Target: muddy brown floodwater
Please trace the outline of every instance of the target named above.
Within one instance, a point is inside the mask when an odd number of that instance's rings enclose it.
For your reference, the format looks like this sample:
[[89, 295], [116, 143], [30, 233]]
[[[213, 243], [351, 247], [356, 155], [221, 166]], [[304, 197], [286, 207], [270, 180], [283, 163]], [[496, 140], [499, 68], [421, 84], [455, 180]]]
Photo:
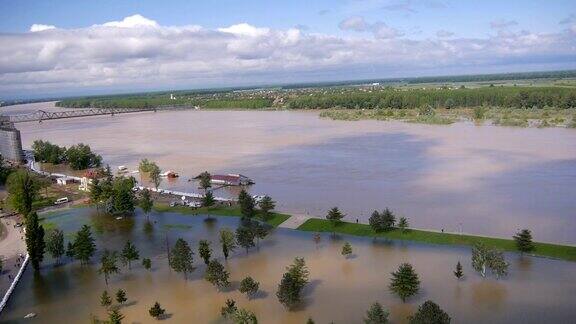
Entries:
[[[432, 299], [449, 313], [455, 323], [568, 323], [573, 321], [576, 289], [576, 263], [505, 254], [511, 264], [509, 277], [499, 280], [483, 279], [470, 268], [470, 248], [427, 245], [341, 236], [333, 239], [330, 234], [323, 234], [319, 246], [315, 244], [310, 233], [278, 228], [249, 253], [237, 249], [224, 265], [231, 274], [232, 288], [219, 292], [202, 278], [205, 268], [202, 261], [195, 255], [196, 269], [188, 280], [168, 269], [165, 250], [166, 236], [172, 245], [179, 236], [186, 239], [196, 252], [199, 239], [211, 240], [214, 256], [224, 262], [218, 241], [218, 233], [221, 228], [235, 229], [240, 221], [234, 217], [216, 217], [210, 222], [203, 216], [188, 216], [171, 213], [151, 213], [150, 219], [154, 221], [152, 230], [145, 230], [145, 216], [141, 214], [121, 220], [102, 215], [89, 208], [77, 208], [45, 216], [45, 221], [64, 230], [67, 241], [85, 222], [93, 227], [100, 254], [103, 249], [120, 250], [127, 239], [131, 240], [140, 251], [140, 256], [152, 258], [152, 271], [147, 271], [136, 261], [131, 270], [123, 268], [120, 275], [112, 275], [108, 288], [97, 272], [98, 254], [91, 265], [83, 266], [65, 259], [64, 266], [54, 267], [53, 260], [45, 259], [40, 276], [35, 276], [29, 266], [1, 318], [1, 323], [87, 323], [92, 313], [102, 319], [107, 315], [99, 303], [99, 296], [105, 288], [112, 293], [121, 288], [127, 291], [128, 303], [119, 310], [126, 316], [126, 323], [154, 323], [147, 310], [158, 300], [167, 311], [170, 323], [220, 323], [219, 312], [226, 299], [233, 298], [240, 307], [254, 311], [261, 323], [304, 323], [310, 316], [318, 323], [360, 323], [371, 303], [378, 301], [388, 309], [394, 322], [401, 323], [425, 300]], [[294, 312], [287, 312], [276, 298], [275, 294], [284, 269], [297, 256], [304, 257], [310, 271], [310, 282], [304, 290], [304, 303]], [[386, 289], [392, 273], [403, 261], [413, 264], [422, 282], [419, 294], [403, 303]], [[249, 300], [237, 291], [238, 282], [246, 276], [251, 276], [260, 282], [260, 292], [255, 299]], [[457, 281], [451, 272], [458, 260], [464, 265], [465, 280]], [[340, 253], [344, 241], [351, 241], [354, 256], [346, 260]], [[35, 312], [36, 318], [25, 321], [24, 315]]]
[[[425, 125], [376, 121], [335, 121], [319, 118], [315, 112], [265, 111], [173, 111], [169, 112], [143, 113], [18, 124], [26, 148], [37, 138], [68, 146], [80, 142], [87, 143], [113, 166], [124, 165], [136, 170], [139, 159], [147, 158], [157, 161], [162, 169], [178, 171], [183, 177], [173, 182], [164, 181], [161, 187], [193, 191], [197, 185], [186, 180], [205, 170], [215, 173], [242, 173], [254, 179], [256, 184], [249, 189], [255, 194], [268, 194], [276, 200], [280, 210], [323, 216], [327, 209], [337, 205], [353, 220], [366, 221], [373, 210], [387, 207], [407, 217], [413, 227], [509, 237], [522, 227], [532, 229], [536, 240], [576, 244], [576, 129], [535, 129], [482, 126], [459, 123], [448, 126]], [[4, 113], [29, 112], [38, 109], [57, 109], [50, 102], [2, 108]], [[237, 190], [220, 189], [215, 194], [224, 196], [237, 194]]]

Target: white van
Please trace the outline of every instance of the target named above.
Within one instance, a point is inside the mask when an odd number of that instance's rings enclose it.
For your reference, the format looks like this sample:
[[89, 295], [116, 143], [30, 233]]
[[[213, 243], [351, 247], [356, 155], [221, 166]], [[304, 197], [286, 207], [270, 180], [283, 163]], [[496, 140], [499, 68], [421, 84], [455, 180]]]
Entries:
[[68, 197], [65, 197], [57, 199], [54, 203], [56, 205], [63, 204], [69, 202], [69, 201]]

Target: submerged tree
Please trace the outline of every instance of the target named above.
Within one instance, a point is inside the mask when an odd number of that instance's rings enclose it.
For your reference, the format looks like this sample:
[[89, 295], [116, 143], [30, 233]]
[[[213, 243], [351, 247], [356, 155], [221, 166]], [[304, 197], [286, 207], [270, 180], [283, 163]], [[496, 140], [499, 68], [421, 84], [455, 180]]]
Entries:
[[225, 228], [221, 230], [220, 231], [220, 243], [222, 247], [222, 251], [226, 260], [229, 256], [229, 253], [233, 251], [236, 247], [236, 243], [234, 233], [229, 229]]
[[94, 254], [96, 250], [96, 246], [95, 241], [88, 225], [83, 225], [81, 229], [77, 232], [73, 245], [72, 243], [73, 250], [73, 254], [75, 258], [81, 261], [81, 264], [86, 264]]
[[128, 268], [131, 269], [131, 261], [134, 261], [139, 259], [139, 253], [135, 246], [129, 241], [127, 241], [123, 248], [121, 255], [122, 261], [124, 265], [128, 265]]
[[316, 245], [316, 248], [318, 248], [318, 246], [321, 241], [321, 237], [320, 233], [316, 233], [313, 235], [313, 239]]
[[258, 322], [256, 315], [252, 312], [248, 310], [242, 309], [238, 309], [232, 316], [232, 318], [235, 324], [257, 324]]
[[244, 278], [240, 283], [239, 291], [246, 294], [249, 298], [251, 298], [258, 292], [259, 286], [259, 282], [255, 281], [253, 278], [248, 276], [249, 277]]
[[113, 310], [108, 313], [109, 314], [109, 318], [108, 323], [111, 324], [121, 324], [125, 316], [119, 312], [120, 311], [116, 308], [113, 309]]
[[153, 201], [151, 197], [150, 191], [148, 189], [144, 189], [141, 194], [141, 198], [139, 202], [139, 204], [145, 214], [148, 220], [148, 215], [151, 210], [152, 210], [153, 206]]
[[112, 300], [107, 290], [104, 290], [100, 298], [100, 303], [102, 307], [108, 307], [112, 304]]
[[149, 312], [150, 316], [156, 319], [160, 319], [158, 318], [164, 314], [165, 314], [165, 311], [158, 302], [154, 302], [156, 303], [149, 309]]
[[189, 246], [187, 242], [180, 237], [176, 242], [172, 251], [169, 261], [169, 263], [172, 269], [177, 272], [182, 272], [187, 280], [187, 273], [194, 271], [193, 262], [193, 253]]
[[46, 249], [55, 260], [56, 258], [56, 263], [59, 264], [61, 257], [65, 254], [64, 239], [64, 234], [61, 230], [56, 228], [48, 232], [48, 238], [46, 244]]
[[418, 311], [413, 315], [409, 317], [409, 324], [450, 324], [451, 320], [450, 316], [435, 303], [429, 300], [419, 306]]
[[30, 259], [32, 263], [34, 270], [38, 271], [40, 267], [40, 263], [43, 261], [43, 257], [45, 249], [44, 234], [44, 228], [39, 223], [38, 217], [35, 212], [27, 215], [25, 222], [26, 226], [25, 230], [25, 240], [28, 253]]
[[352, 247], [350, 243], [346, 241], [342, 248], [341, 254], [347, 258], [352, 254]]
[[98, 273], [104, 275], [106, 285], [108, 285], [108, 280], [111, 274], [118, 273], [119, 269], [117, 265], [117, 252], [115, 251], [104, 250], [100, 260], [101, 264], [100, 268], [98, 269]]
[[210, 242], [207, 240], [200, 240], [199, 242], [199, 246], [198, 250], [200, 257], [205, 261], [203, 262], [207, 265], [209, 264], [212, 250], [210, 246]]
[[151, 259], [149, 258], [143, 258], [142, 263], [142, 264], [146, 270], [150, 270], [151, 268]]
[[156, 190], [159, 186], [162, 180], [161, 175], [161, 171], [159, 167], [154, 163], [152, 163], [151, 167], [150, 165], [150, 170], [148, 173], [149, 177], [153, 184]]
[[127, 301], [126, 292], [122, 289], [118, 289], [115, 295], [116, 299], [116, 301], [120, 304], [122, 304]]
[[398, 270], [392, 273], [392, 278], [389, 287], [390, 290], [401, 298], [404, 303], [408, 297], [416, 294], [419, 290], [419, 286], [420, 282], [416, 273], [410, 263], [404, 263], [399, 266]]
[[222, 317], [226, 319], [230, 319], [237, 310], [236, 304], [234, 300], [230, 299], [227, 299], [224, 306], [221, 308], [221, 313]]
[[370, 309], [366, 312], [366, 316], [364, 319], [364, 323], [367, 324], [385, 324], [389, 322], [388, 318], [389, 316], [389, 312], [384, 309], [380, 303], [376, 302], [371, 305]]
[[236, 240], [239, 246], [240, 246], [246, 249], [246, 253], [248, 253], [249, 248], [250, 248], [255, 246], [254, 239], [255, 238], [254, 233], [251, 229], [245, 226], [241, 226], [236, 229]]
[[255, 222], [255, 224], [254, 224], [250, 227], [253, 232], [253, 234], [256, 239], [256, 245], [259, 249], [259, 244], [260, 240], [265, 238], [269, 233], [267, 227], [259, 222]]
[[463, 277], [463, 268], [460, 262], [458, 261], [456, 266], [456, 270], [453, 272], [456, 278], [459, 279]]
[[525, 253], [533, 251], [535, 248], [535, 246], [532, 240], [532, 236], [531, 231], [527, 229], [523, 229], [515, 235], [513, 237], [516, 244], [517, 248], [521, 253]]
[[504, 259], [503, 253], [494, 249], [490, 248], [485, 245], [481, 243], [478, 243], [473, 246], [472, 251], [472, 267], [484, 277], [486, 276], [486, 270], [489, 269], [498, 277], [507, 275], [508, 264]]
[[276, 294], [281, 304], [290, 310], [301, 301], [301, 293], [304, 286], [308, 283], [309, 273], [303, 258], [295, 258], [293, 264], [287, 267], [287, 271], [284, 275], [278, 287], [278, 290]]
[[229, 279], [229, 273], [225, 269], [223, 265], [218, 261], [214, 259], [209, 262], [205, 274], [205, 279], [219, 289], [230, 286]]

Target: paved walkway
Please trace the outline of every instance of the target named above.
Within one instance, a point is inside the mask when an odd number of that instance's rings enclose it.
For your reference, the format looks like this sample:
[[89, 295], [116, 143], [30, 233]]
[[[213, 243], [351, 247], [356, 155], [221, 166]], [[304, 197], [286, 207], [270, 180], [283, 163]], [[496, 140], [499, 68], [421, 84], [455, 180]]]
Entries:
[[291, 217], [289, 218], [278, 226], [278, 227], [285, 228], [296, 229], [310, 218], [313, 218], [313, 216], [302, 214], [297, 214], [285, 213], [291, 215]]
[[7, 230], [6, 236], [0, 241], [0, 256], [3, 262], [3, 270], [0, 276], [0, 297], [5, 295], [4, 294], [11, 284], [19, 269], [19, 265], [21, 265], [23, 260], [20, 255], [26, 255], [26, 246], [23, 237], [24, 235], [22, 227], [13, 227], [19, 221], [16, 215], [11, 217], [1, 218], [0, 221], [5, 229]]

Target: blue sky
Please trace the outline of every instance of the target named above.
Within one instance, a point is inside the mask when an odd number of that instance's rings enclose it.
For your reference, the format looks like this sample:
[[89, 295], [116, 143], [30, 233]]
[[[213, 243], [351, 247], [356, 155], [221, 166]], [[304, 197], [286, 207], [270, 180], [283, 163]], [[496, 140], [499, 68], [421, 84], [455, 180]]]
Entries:
[[[576, 1], [471, 1], [411, 0], [269, 1], [22, 1], [0, 0], [0, 46], [0, 96], [15, 96], [33, 89], [42, 94], [56, 94], [159, 89], [355, 79], [381, 77], [504, 72], [556, 69], [571, 69], [576, 67]], [[108, 41], [119, 45], [117, 50], [101, 46]]]

